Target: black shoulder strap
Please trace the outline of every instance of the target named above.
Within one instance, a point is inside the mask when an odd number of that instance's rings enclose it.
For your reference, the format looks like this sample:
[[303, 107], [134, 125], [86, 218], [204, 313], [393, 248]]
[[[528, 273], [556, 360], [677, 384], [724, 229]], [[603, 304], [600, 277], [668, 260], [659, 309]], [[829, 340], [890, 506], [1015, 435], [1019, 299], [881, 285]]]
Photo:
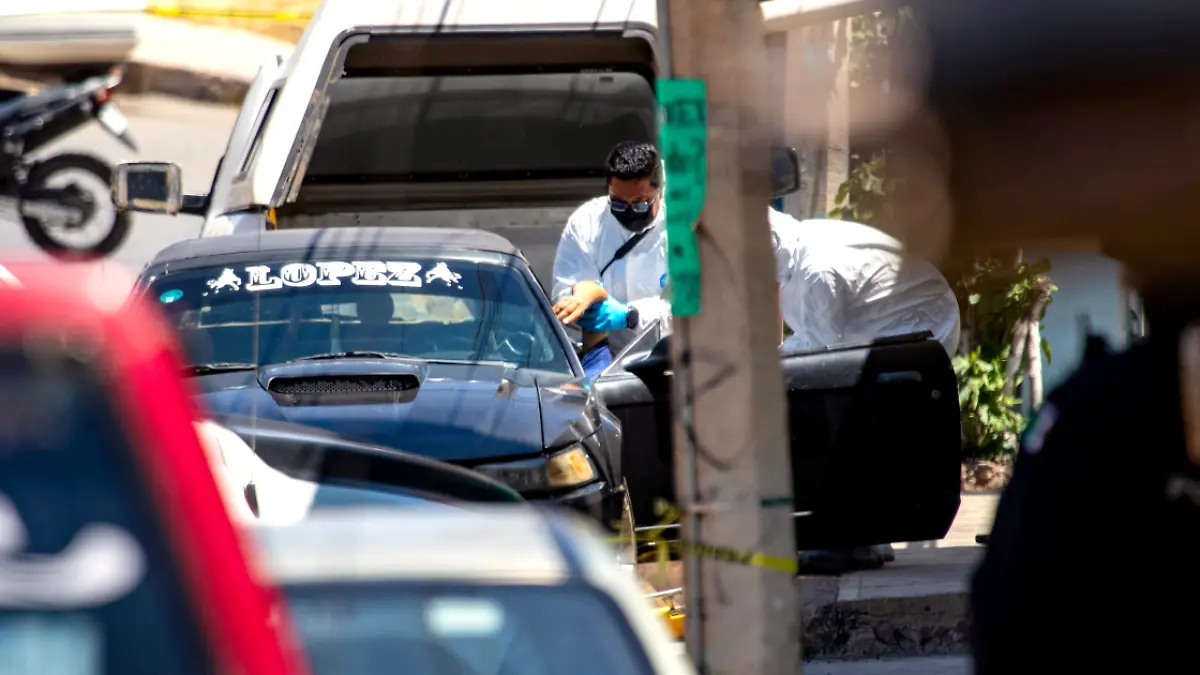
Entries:
[[634, 235], [620, 246], [609, 261], [601, 268], [599, 276], [602, 278], [605, 272], [616, 262], [624, 258], [641, 240], [645, 238], [654, 227], [648, 227]]

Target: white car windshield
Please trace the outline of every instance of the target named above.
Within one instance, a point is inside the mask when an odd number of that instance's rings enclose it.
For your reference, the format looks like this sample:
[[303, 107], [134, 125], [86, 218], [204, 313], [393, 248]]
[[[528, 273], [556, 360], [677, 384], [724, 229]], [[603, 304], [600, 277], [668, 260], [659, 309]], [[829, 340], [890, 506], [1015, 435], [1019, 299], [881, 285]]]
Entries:
[[554, 586], [493, 586], [412, 582], [340, 582], [325, 584], [296, 585], [285, 588], [294, 625], [304, 646], [314, 675], [375, 675], [382, 672], [402, 672], [408, 675], [550, 675], [568, 672], [577, 675], [639, 675], [652, 673], [651, 666], [634, 633], [613, 601], [599, 592], [581, 584]]

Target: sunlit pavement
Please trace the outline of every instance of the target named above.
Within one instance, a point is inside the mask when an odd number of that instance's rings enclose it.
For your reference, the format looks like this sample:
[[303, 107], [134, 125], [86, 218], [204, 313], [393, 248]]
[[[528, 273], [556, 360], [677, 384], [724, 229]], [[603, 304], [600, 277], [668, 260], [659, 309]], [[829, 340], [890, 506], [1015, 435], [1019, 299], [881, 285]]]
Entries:
[[[125, 97], [116, 100], [130, 120], [130, 131], [140, 150], [136, 155], [109, 137], [97, 124], [92, 124], [63, 139], [44, 154], [69, 151], [92, 153], [114, 163], [139, 159], [175, 162], [181, 166], [185, 191], [207, 192], [237, 112], [235, 108], [215, 106], [159, 97]], [[162, 248], [174, 242], [196, 236], [201, 219], [187, 216], [170, 217], [136, 214], [129, 239], [107, 264], [118, 264], [136, 273]], [[17, 220], [11, 204], [4, 204], [0, 213], [0, 258], [44, 257], [28, 238]]]

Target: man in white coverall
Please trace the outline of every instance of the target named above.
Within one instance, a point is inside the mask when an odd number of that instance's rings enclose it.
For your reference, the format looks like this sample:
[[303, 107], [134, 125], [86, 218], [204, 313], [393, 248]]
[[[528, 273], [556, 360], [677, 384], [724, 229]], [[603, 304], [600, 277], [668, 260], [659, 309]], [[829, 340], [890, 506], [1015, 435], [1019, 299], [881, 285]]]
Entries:
[[[929, 330], [951, 357], [956, 353], [960, 336], [959, 307], [952, 289], [938, 270], [926, 261], [904, 259], [901, 243], [873, 227], [847, 221], [815, 219], [801, 221], [773, 209], [768, 210], [776, 261], [782, 319], [794, 333], [783, 342], [783, 348], [804, 349], [854, 343]], [[895, 556], [890, 544], [842, 551], [807, 551], [800, 556], [801, 569], [808, 573], [841, 573], [849, 570], [878, 567]]]
[[873, 227], [847, 221], [815, 219], [800, 221], [770, 208], [769, 212], [780, 290], [780, 308], [784, 322], [794, 333], [783, 342], [783, 347], [800, 349], [866, 342], [875, 339], [929, 330], [952, 357], [957, 352], [960, 333], [959, 306], [951, 287], [935, 267], [926, 261], [904, 259], [901, 243]]
[[[931, 264], [904, 260], [901, 243], [873, 228], [852, 222], [829, 220], [798, 220], [768, 207], [779, 285], [781, 321], [794, 330], [784, 348], [811, 348], [864, 341], [929, 329], [952, 356], [958, 347], [959, 323], [957, 300], [946, 281]], [[584, 331], [583, 365], [588, 376], [595, 377], [644, 325], [662, 317], [664, 331], [670, 331], [670, 306], [662, 297], [667, 277], [661, 163], [654, 145], [628, 141], [615, 147], [605, 163], [609, 194], [586, 202], [571, 216], [561, 238], [555, 260], [552, 296], [557, 317], [565, 324], [577, 323]], [[888, 546], [841, 552], [813, 552], [813, 566], [839, 571], [848, 567], [880, 564], [894, 555]]]
[[669, 331], [670, 306], [662, 297], [667, 277], [664, 216], [662, 197], [663, 174], [659, 154], [653, 143], [621, 142], [611, 151], [606, 162], [607, 195], [590, 200], [578, 208], [568, 220], [557, 249], [553, 271], [554, 281], [551, 295], [557, 317], [566, 325], [577, 324], [584, 332], [583, 364], [588, 375], [594, 378], [643, 327], [660, 318], [664, 329]]

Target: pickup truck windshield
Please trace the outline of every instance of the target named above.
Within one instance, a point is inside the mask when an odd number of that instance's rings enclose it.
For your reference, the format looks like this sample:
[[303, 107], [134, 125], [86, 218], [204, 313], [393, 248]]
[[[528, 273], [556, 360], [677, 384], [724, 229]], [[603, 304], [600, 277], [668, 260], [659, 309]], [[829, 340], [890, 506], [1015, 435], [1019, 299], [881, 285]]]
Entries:
[[158, 276], [146, 292], [158, 300], [179, 335], [191, 363], [268, 365], [321, 355], [358, 352], [455, 361], [501, 361], [522, 367], [570, 373], [565, 348], [528, 280], [515, 268], [493, 263], [414, 257], [381, 260], [293, 260], [277, 259], [190, 269]]
[[378, 583], [354, 582], [285, 587], [292, 618], [315, 675], [369, 675], [381, 672], [381, 664], [403, 664], [402, 671], [414, 675], [475, 675], [486, 673], [513, 675], [546, 675], [567, 672], [577, 675], [640, 675], [652, 672], [646, 657], [627, 622], [615, 605], [597, 592], [582, 586], [526, 586], [438, 585], [416, 582]]

